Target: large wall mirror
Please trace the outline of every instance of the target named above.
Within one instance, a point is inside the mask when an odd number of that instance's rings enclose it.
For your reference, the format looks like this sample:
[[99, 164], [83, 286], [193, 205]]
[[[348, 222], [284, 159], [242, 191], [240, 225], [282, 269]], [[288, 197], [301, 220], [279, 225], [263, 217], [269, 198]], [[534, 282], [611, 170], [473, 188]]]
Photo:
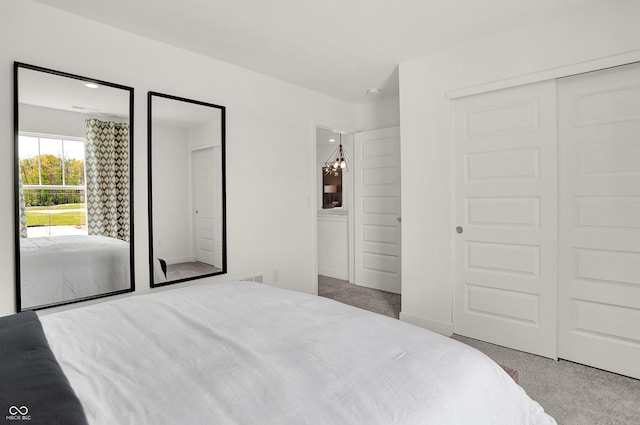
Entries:
[[132, 164], [133, 88], [16, 62], [14, 66], [15, 194], [17, 311], [32, 310], [121, 293], [133, 291]]
[[225, 156], [225, 107], [198, 101], [149, 91], [148, 98], [149, 212], [149, 242], [151, 281], [152, 287], [226, 273]]

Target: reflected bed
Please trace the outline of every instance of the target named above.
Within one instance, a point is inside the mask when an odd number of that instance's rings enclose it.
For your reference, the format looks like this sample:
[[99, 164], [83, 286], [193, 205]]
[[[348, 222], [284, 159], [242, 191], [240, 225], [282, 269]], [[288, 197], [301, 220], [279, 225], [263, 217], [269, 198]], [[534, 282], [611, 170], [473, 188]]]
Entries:
[[158, 293], [130, 297], [40, 317], [49, 344], [83, 406], [90, 424], [298, 424], [363, 424], [531, 425], [556, 424], [497, 364], [478, 351], [456, 341], [400, 321], [319, 297], [248, 282], [207, 283]]
[[23, 309], [63, 302], [118, 291], [130, 289], [130, 260], [129, 243], [113, 238], [102, 236], [67, 235], [65, 236], [22, 238], [20, 242], [21, 305]]

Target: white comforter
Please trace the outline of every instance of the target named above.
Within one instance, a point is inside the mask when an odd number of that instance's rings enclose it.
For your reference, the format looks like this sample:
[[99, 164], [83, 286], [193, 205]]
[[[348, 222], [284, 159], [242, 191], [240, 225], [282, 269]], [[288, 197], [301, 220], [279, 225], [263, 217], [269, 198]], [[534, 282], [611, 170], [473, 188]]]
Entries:
[[102, 236], [65, 235], [61, 236], [26, 238], [20, 240], [21, 286], [21, 301], [23, 307], [32, 307], [92, 296], [130, 288], [129, 243], [113, 238]]
[[348, 425], [402, 424], [439, 425], [538, 425], [555, 423], [499, 366], [481, 353], [456, 341], [405, 323], [319, 297], [277, 289], [257, 283], [231, 282], [204, 284], [124, 299], [44, 316], [41, 320], [52, 349], [80, 399], [91, 425], [134, 424], [138, 425], [185, 424], [301, 425], [306, 424]]

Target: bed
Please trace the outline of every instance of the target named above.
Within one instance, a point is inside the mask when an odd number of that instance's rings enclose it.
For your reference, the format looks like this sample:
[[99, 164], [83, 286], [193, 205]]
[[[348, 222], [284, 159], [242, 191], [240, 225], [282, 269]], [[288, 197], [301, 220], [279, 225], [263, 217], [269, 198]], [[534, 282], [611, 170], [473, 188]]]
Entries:
[[[165, 424], [345, 424], [519, 425], [552, 425], [556, 422], [512, 380], [502, 368], [477, 350], [453, 340], [403, 322], [327, 299], [250, 282], [224, 282], [200, 284], [151, 294], [134, 296], [39, 317], [50, 348], [74, 391], [91, 425], [114, 424], [158, 425]], [[29, 407], [33, 420], [44, 414], [37, 400]], [[56, 423], [51, 416], [43, 423]], [[76, 424], [67, 420], [58, 423]]]
[[27, 308], [57, 303], [123, 290], [130, 289], [130, 256], [129, 243], [114, 238], [94, 235], [66, 235], [64, 236], [23, 238], [20, 242], [21, 282], [21, 305]]

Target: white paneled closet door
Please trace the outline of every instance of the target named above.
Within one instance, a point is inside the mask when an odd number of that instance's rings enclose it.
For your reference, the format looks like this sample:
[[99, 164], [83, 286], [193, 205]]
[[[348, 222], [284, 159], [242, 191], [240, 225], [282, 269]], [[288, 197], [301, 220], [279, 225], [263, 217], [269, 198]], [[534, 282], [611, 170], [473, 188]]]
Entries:
[[557, 184], [557, 167], [556, 87], [555, 80], [461, 98], [452, 101], [456, 166], [455, 171], [455, 228], [450, 229], [455, 236], [454, 331], [459, 334], [549, 357], [556, 358], [557, 312]]
[[640, 379], [640, 65], [634, 64], [558, 80], [558, 99], [560, 154], [560, 223], [559, 332], [558, 353], [560, 357]]

